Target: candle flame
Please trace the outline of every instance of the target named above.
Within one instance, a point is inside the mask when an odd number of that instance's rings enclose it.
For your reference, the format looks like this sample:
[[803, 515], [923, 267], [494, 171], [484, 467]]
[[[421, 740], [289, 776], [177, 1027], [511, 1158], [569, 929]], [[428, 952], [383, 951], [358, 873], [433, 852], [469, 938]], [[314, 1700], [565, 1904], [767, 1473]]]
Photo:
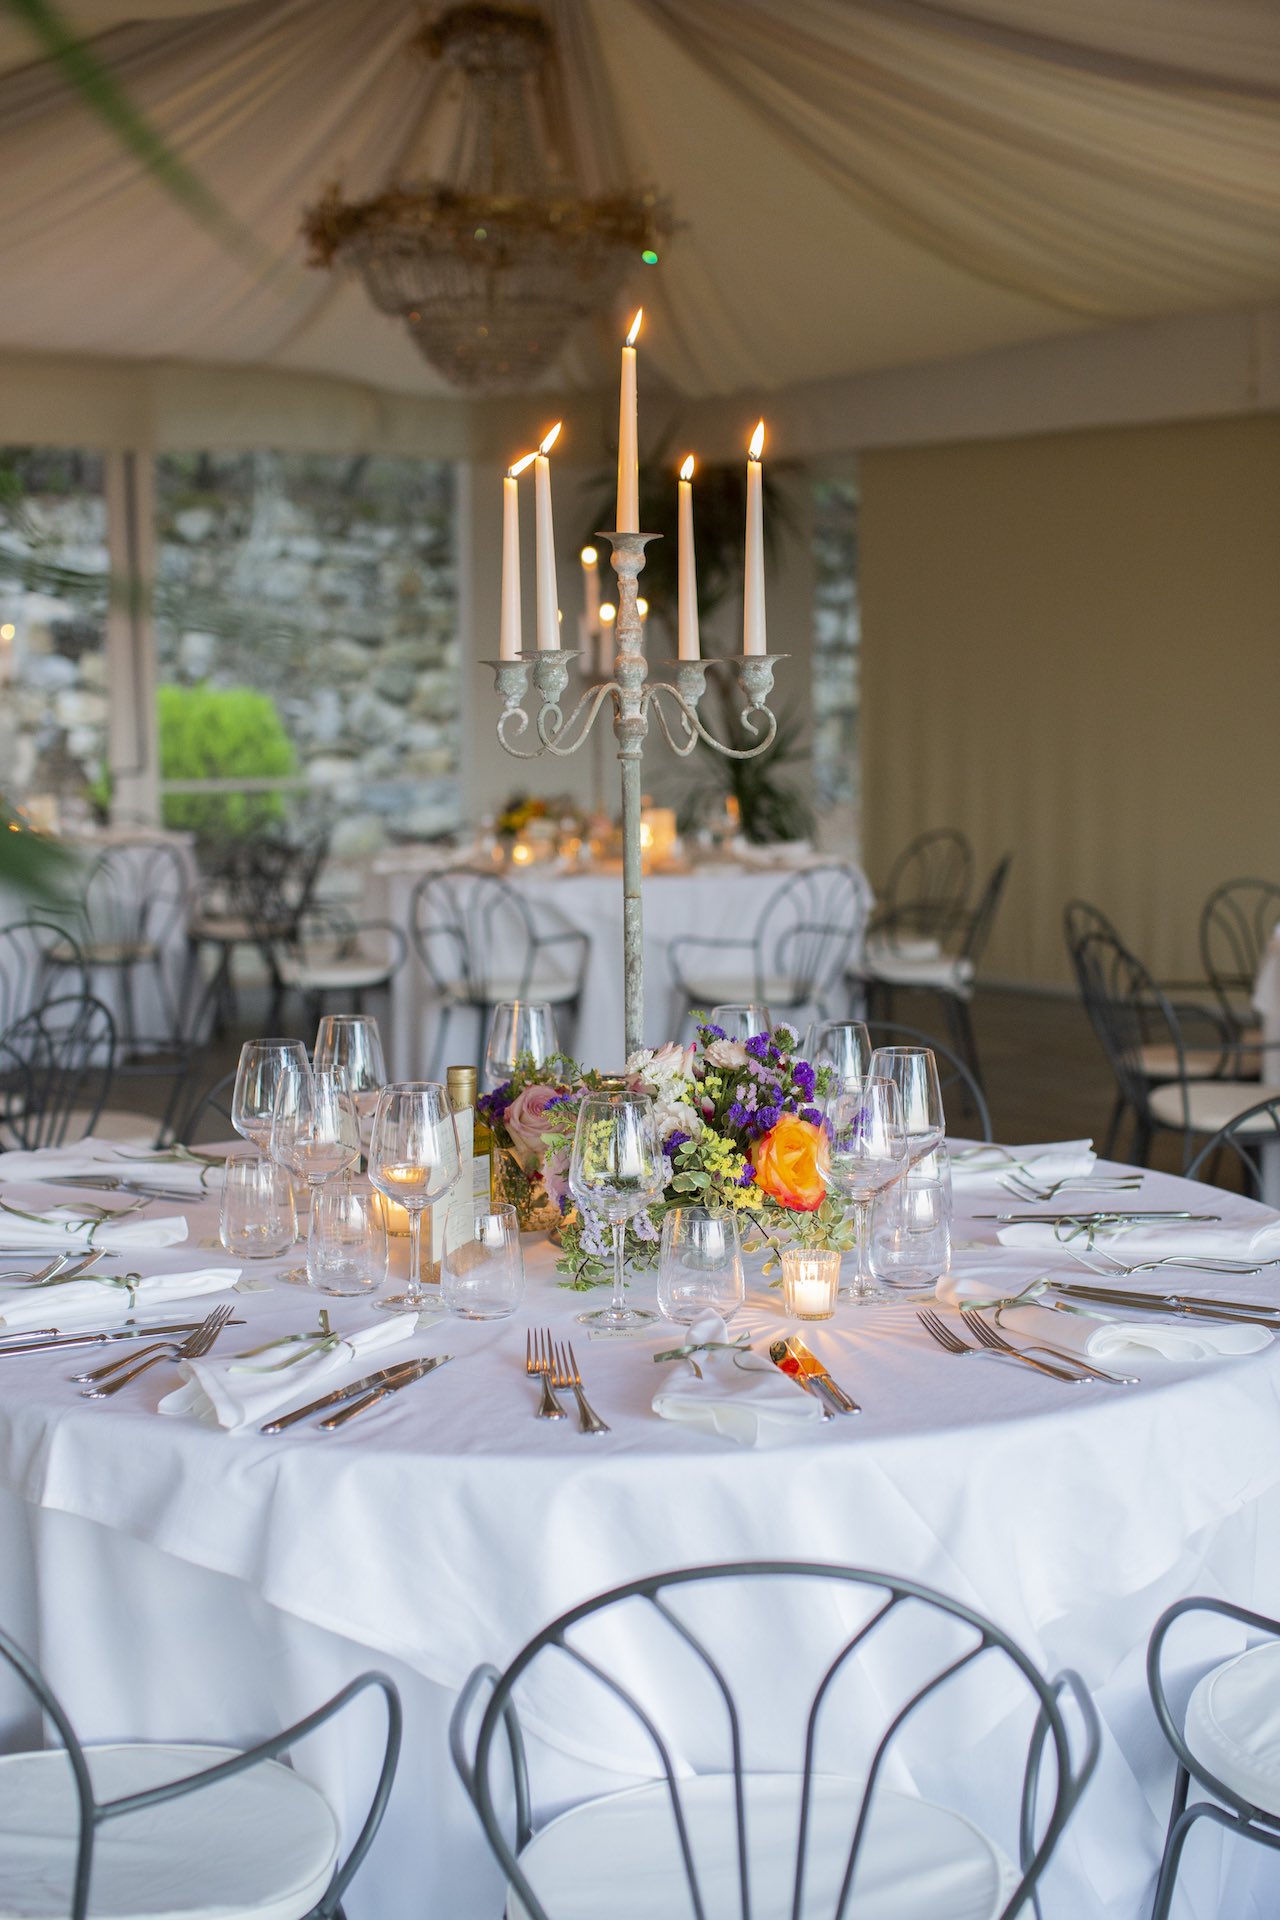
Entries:
[[643, 314], [643, 306], [636, 311], [625, 341], [626, 347], [633, 347], [640, 331]]
[[599, 614], [600, 620], [606, 625], [610, 624], [616, 619], [617, 611], [616, 606], [609, 602], [605, 602], [600, 605]]
[[580, 558], [583, 568], [591, 568], [598, 565], [598, 557], [597, 550], [592, 546], [585, 546], [581, 551]]
[[688, 481], [692, 479], [695, 468], [695, 459], [691, 453], [684, 461], [679, 470], [679, 476], [681, 480]]
[[649, 604], [646, 598], [642, 596], [637, 598], [636, 605], [637, 613], [642, 620], [647, 617], [649, 610]]
[[750, 441], [748, 450], [749, 458], [758, 461], [761, 457], [764, 442], [765, 428], [762, 418], [757, 425]]
[[539, 455], [546, 456], [554, 445], [560, 434], [563, 422], [559, 420], [547, 434], [540, 444], [538, 451]]
[[512, 465], [508, 471], [509, 477], [516, 478], [521, 474], [536, 457], [536, 453], [531, 452]]

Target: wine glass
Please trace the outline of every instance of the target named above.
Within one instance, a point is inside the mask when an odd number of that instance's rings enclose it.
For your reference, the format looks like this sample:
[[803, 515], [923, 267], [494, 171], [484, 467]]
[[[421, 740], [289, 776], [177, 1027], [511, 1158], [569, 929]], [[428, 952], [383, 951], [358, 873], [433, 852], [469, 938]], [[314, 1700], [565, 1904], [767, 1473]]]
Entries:
[[446, 1091], [436, 1082], [410, 1082], [390, 1084], [381, 1092], [375, 1113], [368, 1159], [370, 1181], [385, 1198], [406, 1209], [410, 1225], [410, 1263], [406, 1292], [376, 1302], [379, 1307], [391, 1309], [422, 1309], [430, 1300], [421, 1283], [420, 1264], [421, 1223], [423, 1210], [444, 1196], [459, 1178], [461, 1166], [456, 1124]]
[[580, 1323], [621, 1332], [647, 1323], [658, 1317], [652, 1311], [629, 1306], [624, 1298], [625, 1222], [655, 1203], [663, 1194], [666, 1172], [652, 1099], [646, 1094], [627, 1092], [588, 1094], [579, 1107], [568, 1187], [580, 1208], [607, 1222], [612, 1228], [614, 1260], [613, 1293], [608, 1307], [578, 1315]]
[[263, 1038], [246, 1041], [241, 1049], [233, 1094], [231, 1120], [236, 1132], [249, 1141], [264, 1155], [270, 1151], [272, 1124], [277, 1097], [282, 1083], [289, 1075], [304, 1079], [309, 1070], [305, 1047], [301, 1041], [279, 1038]]
[[716, 1213], [697, 1206], [672, 1207], [663, 1219], [658, 1285], [658, 1305], [664, 1318], [680, 1324], [690, 1324], [707, 1311], [715, 1311], [727, 1322], [744, 1302], [745, 1291], [737, 1222], [732, 1214]]
[[856, 1271], [851, 1281], [841, 1283], [839, 1298], [859, 1303], [878, 1298], [869, 1267], [867, 1242], [870, 1209], [875, 1196], [901, 1177], [907, 1166], [907, 1142], [897, 1087], [887, 1079], [874, 1078], [841, 1086], [827, 1099], [825, 1116], [830, 1142], [829, 1162], [818, 1170], [831, 1192], [851, 1206], [857, 1230]]
[[909, 1162], [914, 1165], [936, 1151], [945, 1137], [945, 1116], [935, 1056], [930, 1048], [917, 1046], [890, 1046], [874, 1049], [869, 1072], [872, 1076], [891, 1080], [898, 1089], [903, 1125], [907, 1137]]
[[756, 1034], [772, 1032], [772, 1021], [768, 1008], [760, 1003], [723, 1003], [713, 1007], [708, 1017], [708, 1024], [722, 1028], [726, 1040], [744, 1042]]
[[491, 1019], [485, 1054], [485, 1070], [491, 1089], [509, 1080], [520, 1059], [530, 1056], [536, 1068], [558, 1052], [559, 1045], [553, 1012], [549, 1003], [514, 999], [497, 1003]]
[[359, 1118], [362, 1144], [367, 1145], [378, 1095], [386, 1082], [386, 1068], [378, 1023], [375, 1017], [359, 1014], [324, 1015], [319, 1022], [313, 1053], [313, 1064], [318, 1069], [332, 1068], [343, 1072]]
[[354, 1165], [360, 1151], [359, 1124], [354, 1101], [341, 1070], [325, 1068], [283, 1078], [278, 1089], [271, 1130], [271, 1157], [304, 1180], [313, 1189]]
[[815, 1069], [828, 1068], [834, 1085], [857, 1082], [869, 1077], [872, 1050], [867, 1026], [860, 1022], [845, 1021], [839, 1022], [816, 1023], [810, 1026], [803, 1055]]

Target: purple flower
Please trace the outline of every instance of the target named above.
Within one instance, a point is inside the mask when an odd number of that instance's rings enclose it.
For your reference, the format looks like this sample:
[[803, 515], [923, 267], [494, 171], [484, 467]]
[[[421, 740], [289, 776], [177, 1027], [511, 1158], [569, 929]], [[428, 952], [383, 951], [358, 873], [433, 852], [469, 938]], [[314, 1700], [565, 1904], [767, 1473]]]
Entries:
[[757, 1112], [754, 1119], [754, 1127], [761, 1132], [766, 1132], [770, 1130], [776, 1125], [782, 1111], [780, 1106], [761, 1107]]
[[765, 1034], [756, 1034], [747, 1038], [745, 1044], [747, 1051], [758, 1059], [763, 1060], [769, 1055], [769, 1037]]
[[810, 1124], [816, 1126], [822, 1126], [824, 1122], [824, 1116], [817, 1108], [810, 1106], [803, 1110], [800, 1117]]
[[677, 1149], [688, 1141], [692, 1137], [686, 1132], [675, 1128], [667, 1137], [664, 1143], [664, 1153], [669, 1157], [673, 1156]]
[[723, 1039], [727, 1037], [724, 1029], [718, 1025], [708, 1024], [699, 1029], [700, 1034], [705, 1042], [709, 1040]]
[[748, 1187], [754, 1184], [756, 1177], [754, 1167], [748, 1163], [744, 1168], [736, 1183], [740, 1187]]
[[815, 1084], [815, 1070], [809, 1062], [797, 1059], [792, 1066], [792, 1076], [795, 1086], [802, 1097], [810, 1100], [813, 1096]]
[[741, 1100], [735, 1099], [730, 1105], [727, 1111], [726, 1118], [728, 1123], [731, 1127], [741, 1129], [747, 1125], [749, 1118], [749, 1113], [747, 1108]]

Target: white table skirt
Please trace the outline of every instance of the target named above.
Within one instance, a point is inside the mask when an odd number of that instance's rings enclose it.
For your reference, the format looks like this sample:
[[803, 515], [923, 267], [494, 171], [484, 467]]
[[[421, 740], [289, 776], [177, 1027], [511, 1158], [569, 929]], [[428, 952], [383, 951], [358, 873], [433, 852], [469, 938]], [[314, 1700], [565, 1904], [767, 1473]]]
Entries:
[[[1190, 1368], [1145, 1361], [1137, 1390], [1065, 1389], [1010, 1367], [959, 1365], [926, 1343], [907, 1305], [844, 1318], [810, 1337], [866, 1411], [790, 1445], [754, 1452], [656, 1420], [649, 1409], [664, 1333], [579, 1347], [592, 1398], [614, 1430], [590, 1444], [565, 1424], [535, 1424], [522, 1355], [530, 1322], [569, 1328], [580, 1299], [556, 1287], [548, 1251], [531, 1243], [527, 1307], [508, 1323], [439, 1323], [412, 1350], [453, 1352], [456, 1361], [340, 1435], [231, 1436], [155, 1414], [170, 1378], [159, 1368], [108, 1404], [86, 1404], [66, 1381], [66, 1358], [0, 1361], [0, 1603], [37, 1652], [86, 1736], [251, 1738], [303, 1712], [362, 1666], [387, 1665], [407, 1692], [407, 1753], [392, 1815], [348, 1907], [353, 1920], [417, 1920], [423, 1912], [496, 1920], [500, 1897], [481, 1837], [452, 1778], [443, 1733], [457, 1687], [480, 1660], [504, 1661], [551, 1616], [588, 1594], [657, 1568], [745, 1558], [815, 1558], [883, 1568], [928, 1582], [992, 1615], [1047, 1672], [1075, 1664], [1095, 1694], [1105, 1731], [1102, 1767], [1054, 1865], [1048, 1913], [1132, 1920], [1146, 1913], [1173, 1774], [1147, 1701], [1142, 1657], [1154, 1619], [1175, 1596], [1207, 1590], [1273, 1611], [1280, 1588], [1280, 1344], [1246, 1360]], [[1178, 1920], [1273, 1913], [1280, 1885], [1275, 1857], [1203, 1835], [1192, 1850]], [[376, 1714], [317, 1739], [302, 1762], [353, 1821], [375, 1764]], [[558, 1753], [544, 1806], [616, 1784], [585, 1726]], [[315, 1297], [285, 1287], [241, 1296], [245, 1343], [314, 1321]], [[1044, 1256], [992, 1249], [958, 1255], [960, 1270], [999, 1275], [1010, 1288], [1046, 1267]], [[754, 1286], [741, 1321], [757, 1340], [783, 1324], [778, 1296]], [[1141, 1204], [1186, 1204], [1184, 1183], [1149, 1174]], [[338, 1327], [364, 1323], [365, 1306], [330, 1302]], [[191, 1247], [149, 1257], [147, 1267], [189, 1263]], [[194, 1241], [213, 1228], [208, 1206], [192, 1210]], [[983, 1770], [970, 1766], [967, 1788], [981, 1812]], [[786, 1633], [780, 1627], [771, 1674], [785, 1673]], [[971, 1735], [961, 1724], [948, 1731], [961, 1755]], [[1258, 1212], [1223, 1196], [1224, 1216]], [[1274, 1291], [1267, 1277], [1231, 1291]]]
[[[546, 868], [502, 874], [527, 897], [537, 923], [549, 931], [567, 927], [586, 933], [591, 943], [576, 1035], [566, 1030], [560, 1038], [584, 1065], [607, 1070], [621, 1067], [623, 1043], [623, 948], [621, 875], [615, 872], [564, 873]], [[670, 971], [669, 949], [673, 938], [691, 933], [718, 938], [751, 938], [764, 902], [789, 877], [786, 870], [759, 870], [728, 864], [685, 873], [647, 876], [644, 888], [645, 942], [645, 1031], [647, 1044], [657, 1045], [675, 1035], [682, 1008]], [[407, 1078], [428, 1071], [434, 1055], [437, 1012], [426, 970], [412, 944], [409, 959], [392, 981], [388, 1061], [394, 1075]], [[409, 930], [413, 888], [425, 873], [446, 864], [438, 855], [384, 856], [371, 869], [365, 892], [365, 913]], [[455, 1058], [480, 1057], [484, 1039], [468, 1031], [460, 1015], [451, 1031]], [[725, 955], [716, 971], [749, 972], [750, 952]]]

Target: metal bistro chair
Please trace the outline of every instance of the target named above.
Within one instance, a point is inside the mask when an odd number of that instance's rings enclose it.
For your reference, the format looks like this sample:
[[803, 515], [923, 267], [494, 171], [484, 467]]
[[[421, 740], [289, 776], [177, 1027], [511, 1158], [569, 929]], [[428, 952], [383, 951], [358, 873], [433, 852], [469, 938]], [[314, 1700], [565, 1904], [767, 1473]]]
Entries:
[[126, 1061], [155, 1041], [143, 1041], [137, 1015], [137, 984], [145, 973], [152, 977], [165, 1037], [176, 1035], [178, 1024], [177, 1006], [166, 966], [186, 928], [191, 906], [192, 882], [187, 860], [178, 848], [153, 839], [139, 840], [105, 848], [89, 866], [80, 899], [68, 923], [67, 938], [46, 948], [46, 964], [63, 969], [89, 970], [91, 979], [101, 971], [114, 976], [118, 983], [121, 1053]]
[[[1173, 1604], [1156, 1624], [1148, 1648], [1148, 1681], [1157, 1717], [1178, 1764], [1171, 1811], [1153, 1909], [1153, 1920], [1167, 1920], [1185, 1844], [1197, 1822], [1204, 1820], [1275, 1850], [1280, 1848], [1280, 1746], [1275, 1731], [1280, 1703], [1280, 1621], [1207, 1597], [1190, 1597]], [[1268, 1637], [1212, 1667], [1194, 1686], [1180, 1725], [1169, 1704], [1164, 1663], [1166, 1637], [1179, 1619], [1195, 1613], [1212, 1616]], [[1187, 1805], [1192, 1778], [1210, 1796]]]
[[0, 1036], [0, 1139], [4, 1146], [33, 1150], [55, 1147], [91, 1134], [105, 1107], [113, 1081], [116, 1035], [110, 1009], [89, 995], [53, 999], [26, 1014]]
[[329, 849], [331, 829], [323, 820], [299, 840], [264, 833], [224, 847], [216, 859], [204, 896], [190, 923], [186, 991], [188, 999], [194, 994], [201, 948], [211, 947], [216, 955], [214, 970], [202, 996], [204, 1010], [211, 1010], [214, 1031], [223, 1032], [235, 1016], [234, 957], [239, 949], [254, 948], [263, 956], [270, 977], [272, 996], [267, 1027], [278, 1031], [285, 991], [276, 952], [297, 938], [299, 927], [311, 907]]
[[[463, 1690], [450, 1728], [454, 1762], [509, 1886], [506, 1920], [780, 1920], [802, 1913], [812, 1920], [1004, 1920], [1035, 1900], [1038, 1881], [1095, 1767], [1098, 1721], [1083, 1684], [1073, 1672], [1046, 1681], [1012, 1640], [977, 1612], [914, 1582], [875, 1572], [811, 1563], [751, 1563], [697, 1568], [648, 1576], [586, 1602], [552, 1621], [505, 1668], [480, 1667]], [[572, 1723], [575, 1751], [606, 1750], [620, 1772], [653, 1776], [649, 1783], [596, 1797], [538, 1825], [517, 1697], [545, 1727]], [[1001, 1700], [999, 1725], [978, 1775], [961, 1755], [953, 1771], [935, 1757], [943, 1705], [960, 1728], [974, 1704], [978, 1660], [986, 1693]], [[903, 1788], [924, 1757], [947, 1796], [980, 1805], [985, 1823], [997, 1802], [1018, 1863], [967, 1814]], [[1063, 1711], [1067, 1694], [1084, 1729], [1075, 1754]], [[750, 1677], [750, 1695], [732, 1685], [736, 1664]], [[752, 1710], [763, 1692], [773, 1694], [760, 1726]], [[1042, 1779], [1046, 1749], [1052, 1750], [1052, 1780]], [[796, 1675], [802, 1655], [815, 1684]], [[714, 1653], [702, 1635], [719, 1634]]]
[[[0, 1802], [5, 1810], [0, 1842], [0, 1910], [32, 1920], [85, 1920], [90, 1910], [122, 1920], [163, 1912], [171, 1919], [216, 1913], [224, 1920], [270, 1915], [272, 1920], [330, 1920], [374, 1839], [390, 1793], [401, 1742], [401, 1708], [395, 1685], [381, 1672], [365, 1672], [297, 1725], [244, 1751], [213, 1746], [127, 1743], [82, 1747], [63, 1707], [33, 1662], [6, 1633], [0, 1632], [0, 1662], [15, 1673], [61, 1744], [45, 1750], [0, 1756]], [[279, 1758], [370, 1688], [382, 1692], [389, 1724], [382, 1764], [368, 1813], [345, 1860], [341, 1860], [337, 1820], [321, 1794]]]
[[[1233, 1037], [1214, 1010], [1195, 1004], [1174, 1006], [1141, 963], [1114, 934], [1100, 931], [1086, 935], [1073, 955], [1085, 1010], [1110, 1064], [1125, 1108], [1135, 1115], [1131, 1159], [1146, 1166], [1153, 1137], [1160, 1130], [1183, 1133], [1184, 1165], [1191, 1161], [1193, 1139], [1215, 1132], [1266, 1096], [1280, 1091], [1231, 1076], [1237, 1053]], [[1208, 1030], [1209, 1044], [1197, 1047], [1189, 1043], [1188, 1034], [1197, 1022]]]
[[889, 1046], [925, 1046], [933, 1051], [938, 1069], [940, 1090], [946, 1103], [951, 1091], [957, 1092], [964, 1107], [973, 1117], [975, 1138], [990, 1145], [994, 1138], [988, 1104], [981, 1086], [965, 1061], [949, 1047], [930, 1034], [898, 1023], [870, 1022], [868, 1031], [872, 1047]]
[[[1280, 884], [1258, 879], [1235, 879], [1218, 886], [1209, 896], [1201, 912], [1199, 935], [1202, 964], [1226, 1021], [1242, 1046], [1250, 1050], [1261, 1045], [1262, 1035], [1258, 1016], [1252, 1005], [1252, 991], [1264, 956], [1280, 917]], [[1261, 1071], [1270, 1072], [1272, 1063], [1265, 1063]]]
[[345, 908], [334, 902], [321, 902], [307, 908], [287, 938], [272, 942], [273, 965], [284, 990], [302, 996], [310, 1026], [319, 1022], [327, 998], [337, 994], [348, 1011], [362, 1012], [366, 993], [385, 992], [407, 957], [408, 943], [403, 931], [387, 921], [356, 921]]
[[762, 902], [752, 933], [744, 935], [687, 935], [669, 942], [669, 968], [682, 1002], [677, 1030], [681, 1029], [690, 1010], [730, 1002], [753, 1002], [767, 1006], [774, 1018], [787, 1014], [832, 1018], [835, 1000], [842, 1000], [845, 971], [860, 953], [870, 905], [869, 889], [859, 870], [846, 864], [831, 863], [804, 869], [789, 877]]
[[1220, 1185], [1217, 1177], [1223, 1154], [1231, 1155], [1242, 1173], [1244, 1191], [1262, 1199], [1265, 1189], [1263, 1154], [1271, 1149], [1280, 1155], [1280, 1092], [1240, 1112], [1202, 1146], [1185, 1170], [1185, 1177]]
[[232, 1069], [206, 1088], [198, 1090], [174, 1128], [174, 1139], [178, 1144], [189, 1147], [208, 1141], [222, 1143], [233, 1138], [236, 1132], [232, 1122], [232, 1104], [238, 1070]]
[[[88, 995], [91, 990], [88, 965], [78, 945], [66, 927], [35, 915], [0, 928], [0, 1032], [53, 996]], [[50, 956], [55, 947], [64, 956], [55, 963]]]
[[1007, 852], [995, 865], [974, 907], [953, 912], [949, 924], [939, 918], [935, 924], [936, 950], [931, 954], [915, 954], [908, 948], [876, 947], [869, 941], [861, 976], [868, 991], [869, 1006], [878, 1016], [890, 1014], [896, 989], [912, 989], [936, 995], [941, 1000], [955, 1048], [965, 1057], [976, 1079], [982, 1080], [970, 1010], [978, 967], [986, 948], [1007, 881], [1013, 855]]
[[942, 951], [942, 937], [949, 934], [968, 905], [974, 871], [974, 855], [968, 838], [956, 828], [936, 828], [919, 834], [895, 859], [879, 895], [876, 911], [868, 927], [868, 955], [883, 951], [905, 957], [938, 958]]
[[[576, 1022], [590, 948], [589, 935], [577, 929], [540, 930], [528, 903], [514, 886], [495, 876], [457, 866], [426, 876], [415, 885], [410, 904], [410, 933], [439, 1004], [433, 1075], [439, 1079], [454, 1013], [474, 1011], [479, 1023], [479, 1047], [483, 1049], [493, 1009], [501, 1001], [530, 999], [547, 1002]], [[560, 1043], [567, 1048], [571, 1037], [561, 1030]]]

